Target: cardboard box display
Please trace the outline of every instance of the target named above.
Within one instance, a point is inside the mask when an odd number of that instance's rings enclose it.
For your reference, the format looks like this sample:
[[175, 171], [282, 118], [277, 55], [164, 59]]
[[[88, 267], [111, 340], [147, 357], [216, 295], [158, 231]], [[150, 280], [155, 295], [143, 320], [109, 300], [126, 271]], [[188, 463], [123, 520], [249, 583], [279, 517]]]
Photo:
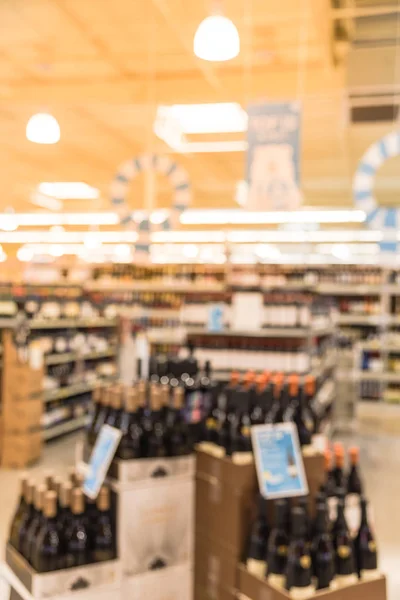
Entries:
[[189, 562], [184, 564], [157, 570], [147, 573], [124, 578], [122, 584], [120, 600], [192, 600], [193, 596], [193, 575], [192, 564]]
[[221, 588], [230, 589], [235, 589], [237, 581], [237, 557], [224, 546], [223, 546], [218, 539], [209, 535], [202, 530], [196, 529], [195, 542], [195, 586], [201, 588], [214, 600], [220, 599], [218, 593]]
[[43, 410], [43, 405], [42, 400], [29, 400], [13, 403], [5, 403], [3, 407], [4, 427], [4, 434], [23, 433], [40, 429], [41, 427], [41, 418]]
[[[377, 579], [366, 582], [360, 582], [353, 585], [336, 590], [318, 591], [303, 600], [387, 600], [386, 591], [386, 578], [382, 576]], [[290, 600], [291, 597], [288, 591], [279, 589], [269, 585], [266, 579], [262, 579], [248, 572], [244, 565], [239, 565], [238, 582], [239, 592], [252, 600]]]
[[36, 431], [38, 432], [19, 434], [4, 434], [2, 438], [2, 453], [1, 457], [2, 461], [2, 467], [11, 468], [22, 468], [34, 462], [40, 457], [42, 448], [42, 436], [40, 431]]
[[117, 522], [118, 540], [118, 553], [121, 560], [124, 573], [128, 575], [143, 573], [156, 569], [185, 563], [192, 560], [194, 540], [194, 481], [190, 478], [173, 477], [160, 480], [153, 479], [125, 487], [117, 484], [111, 484], [118, 494]]
[[216, 597], [210, 596], [208, 592], [203, 588], [199, 586], [195, 586], [194, 591], [194, 600], [237, 600], [237, 594], [236, 590], [232, 590], [221, 587], [217, 590], [218, 595]]
[[119, 560], [115, 560], [64, 569], [59, 570], [47, 573], [37, 573], [21, 555], [13, 548], [9, 545], [6, 546], [6, 563], [28, 591], [35, 599], [50, 598], [65, 594], [72, 594], [84, 590], [89, 591], [89, 589], [94, 588], [101, 590], [102, 586], [115, 585], [120, 583], [121, 579], [121, 566]]
[[159, 480], [171, 477], [194, 477], [195, 465], [195, 457], [192, 455], [180, 457], [170, 457], [158, 459], [148, 458], [133, 460], [128, 460], [114, 459], [109, 470], [109, 476], [122, 484], [126, 484], [151, 479], [157, 479]]
[[8, 403], [12, 403], [42, 398], [43, 393], [43, 371], [33, 371], [27, 368], [15, 370], [12, 368], [8, 368], [8, 370], [4, 370], [2, 390], [2, 399], [4, 404]]

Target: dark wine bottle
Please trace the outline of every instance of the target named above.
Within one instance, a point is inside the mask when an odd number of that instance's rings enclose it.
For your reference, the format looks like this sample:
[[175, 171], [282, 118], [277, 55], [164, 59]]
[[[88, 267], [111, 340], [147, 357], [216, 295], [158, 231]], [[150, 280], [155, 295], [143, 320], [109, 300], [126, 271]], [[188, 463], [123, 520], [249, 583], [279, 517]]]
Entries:
[[100, 403], [101, 407], [98, 413], [98, 416], [94, 428], [93, 435], [94, 443], [95, 443], [103, 425], [107, 422], [110, 409], [111, 393], [111, 389], [105, 387], [102, 391], [101, 399]]
[[328, 499], [336, 497], [336, 480], [334, 472], [332, 468], [332, 454], [330, 450], [326, 448], [324, 455], [325, 482], [322, 487], [325, 494]]
[[64, 482], [61, 487], [59, 500], [60, 508], [58, 516], [58, 520], [60, 527], [60, 529], [64, 532], [68, 530], [72, 517], [71, 507], [72, 491], [73, 487], [71, 482]]
[[116, 556], [115, 536], [113, 531], [110, 507], [110, 491], [108, 487], [103, 486], [100, 490], [97, 500], [97, 515], [94, 520], [91, 528], [92, 542], [92, 562], [100, 562], [114, 559]]
[[282, 422], [283, 418], [284, 411], [286, 406], [283, 400], [284, 392], [284, 377], [283, 373], [276, 373], [272, 380], [272, 399], [273, 397], [271, 408], [266, 416], [265, 422], [270, 424]]
[[25, 500], [27, 507], [25, 511], [21, 520], [18, 535], [18, 544], [17, 549], [22, 555], [24, 551], [24, 546], [27, 532], [35, 515], [34, 501], [35, 487], [34, 483], [30, 480], [29, 480], [26, 487]]
[[343, 495], [344, 492], [340, 491], [338, 495], [337, 508], [337, 517], [332, 529], [332, 536], [336, 555], [335, 559], [336, 565], [336, 583], [340, 586], [350, 585], [357, 582], [354, 548], [353, 543], [347, 524], [345, 516], [345, 503]]
[[32, 565], [37, 572], [41, 573], [54, 571], [65, 566], [63, 559], [63, 550], [57, 522], [57, 501], [55, 492], [51, 491], [47, 491], [45, 495], [44, 504], [44, 519], [37, 536], [36, 542], [33, 549], [31, 558]]
[[45, 495], [47, 490], [45, 485], [41, 485], [36, 488], [34, 494], [34, 515], [28, 528], [25, 536], [22, 553], [28, 562], [31, 562], [37, 535], [44, 521], [44, 516], [43, 512]]
[[44, 482], [46, 486], [49, 491], [54, 491], [54, 480], [55, 474], [54, 476], [54, 471], [49, 469], [44, 471]]
[[289, 540], [288, 529], [288, 504], [287, 500], [278, 500], [274, 502], [275, 520], [275, 525], [272, 529], [268, 540], [267, 549], [268, 580], [271, 584], [284, 588]]
[[311, 543], [311, 539], [312, 529], [311, 520], [309, 510], [309, 497], [307, 496], [303, 496], [298, 498], [297, 503], [298, 507], [302, 508], [304, 512], [305, 523], [306, 529], [306, 539], [307, 543]]
[[182, 387], [176, 387], [173, 394], [172, 406], [169, 411], [167, 421], [167, 432], [168, 454], [171, 456], [181, 456], [189, 454], [191, 451], [190, 439], [188, 427], [184, 419], [183, 411], [184, 395], [184, 391]]
[[[354, 496], [357, 498], [353, 499], [358, 501], [363, 492], [363, 488], [361, 479], [359, 471], [359, 447], [352, 447], [349, 449], [350, 469], [347, 479], [347, 494], [350, 496]], [[352, 499], [348, 497], [348, 500], [354, 500]]]
[[365, 580], [370, 580], [379, 576], [377, 561], [377, 548], [374, 534], [369, 524], [368, 513], [368, 502], [365, 497], [361, 497], [360, 501], [361, 511], [361, 524], [355, 540], [355, 544], [357, 561], [357, 568], [360, 579]]
[[147, 456], [150, 458], [158, 458], [167, 456], [166, 438], [166, 432], [165, 423], [163, 422], [162, 415], [161, 397], [159, 388], [153, 387], [152, 385], [150, 400], [150, 407], [151, 411], [149, 419], [149, 425], [146, 442], [147, 448]]
[[26, 496], [27, 487], [28, 483], [28, 478], [26, 472], [20, 476], [20, 495], [18, 505], [11, 522], [9, 533], [9, 542], [14, 548], [18, 549], [19, 537], [19, 533], [21, 522], [24, 517], [25, 513], [27, 509]]
[[292, 509], [292, 535], [288, 550], [288, 557], [286, 569], [286, 580], [285, 584], [286, 588], [290, 593], [292, 598], [304, 598], [314, 593], [315, 589], [312, 582], [312, 564], [309, 545], [307, 541], [307, 527], [305, 514], [302, 508], [297, 507]]
[[65, 533], [65, 546], [66, 554], [65, 559], [66, 567], [73, 567], [85, 565], [90, 561], [90, 557], [88, 533], [84, 511], [85, 507], [83, 492], [76, 488], [72, 490], [71, 509], [72, 515], [69, 527]]
[[268, 376], [264, 373], [256, 377], [256, 387], [252, 398], [253, 402], [251, 407], [250, 420], [252, 425], [264, 424], [265, 417], [269, 410], [271, 405], [271, 401]]
[[131, 388], [127, 390], [125, 405], [125, 410], [122, 414], [120, 428], [122, 432], [122, 437], [117, 450], [117, 457], [124, 460], [130, 460], [140, 458], [146, 454], [146, 449], [144, 446], [144, 435], [138, 409], [138, 392], [136, 388]]
[[122, 413], [122, 391], [121, 386], [117, 385], [111, 389], [110, 394], [110, 406], [106, 422], [110, 426], [118, 429], [120, 426], [121, 417]]
[[101, 404], [101, 400], [103, 392], [103, 386], [97, 385], [93, 391], [92, 395], [92, 399], [93, 407], [89, 425], [87, 433], [87, 438], [88, 444], [92, 446], [96, 440], [95, 429], [96, 423], [102, 406]]
[[334, 448], [335, 466], [333, 470], [333, 475], [335, 480], [336, 488], [343, 488], [346, 490], [347, 486], [346, 485], [346, 480], [344, 472], [344, 461], [345, 455], [343, 445], [338, 442], [334, 444]]
[[315, 524], [314, 535], [311, 545], [311, 552], [313, 568], [313, 572], [317, 583], [317, 590], [331, 587], [334, 578], [335, 570], [335, 553], [329, 530], [329, 518], [326, 503], [322, 503], [317, 505]]
[[252, 525], [246, 562], [247, 569], [253, 574], [262, 578], [266, 576], [266, 571], [267, 545], [269, 534], [269, 530], [266, 513], [266, 500], [259, 494], [258, 496], [257, 511], [256, 517]]
[[[299, 389], [299, 400], [295, 414], [294, 419], [298, 432], [300, 444], [302, 448], [303, 453], [311, 451], [310, 447], [312, 443], [312, 437], [315, 427], [314, 417], [309, 406], [309, 397], [306, 391], [306, 387], [303, 390]], [[310, 386], [310, 381], [307, 385]]]

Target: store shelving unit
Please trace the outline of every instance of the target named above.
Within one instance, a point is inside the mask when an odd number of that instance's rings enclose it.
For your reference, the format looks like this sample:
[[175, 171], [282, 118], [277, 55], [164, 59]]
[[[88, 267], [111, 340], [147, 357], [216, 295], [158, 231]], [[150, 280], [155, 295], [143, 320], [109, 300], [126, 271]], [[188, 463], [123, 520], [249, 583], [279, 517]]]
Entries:
[[93, 352], [84, 354], [71, 352], [55, 354], [50, 354], [45, 356], [44, 361], [46, 365], [54, 365], [66, 363], [79, 361], [80, 360], [93, 360], [112, 357], [116, 355], [116, 349], [109, 349], [102, 352]]
[[76, 431], [84, 427], [88, 424], [88, 416], [87, 415], [67, 420], [59, 424], [43, 429], [42, 433], [42, 437], [44, 441], [49, 441], [67, 433], [71, 433]]

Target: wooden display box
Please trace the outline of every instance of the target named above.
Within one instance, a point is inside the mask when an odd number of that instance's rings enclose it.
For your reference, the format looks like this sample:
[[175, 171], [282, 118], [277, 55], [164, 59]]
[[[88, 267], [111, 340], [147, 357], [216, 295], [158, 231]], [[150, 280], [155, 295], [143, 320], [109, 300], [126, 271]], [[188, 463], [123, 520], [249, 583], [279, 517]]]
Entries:
[[[303, 599], [306, 600], [387, 600], [386, 589], [386, 578], [382, 576], [377, 579], [366, 582], [360, 582], [353, 585], [335, 590], [319, 591]], [[239, 565], [238, 572], [238, 587], [240, 593], [250, 600], [291, 600], [291, 595], [285, 590], [280, 590], [268, 584], [267, 580], [258, 577], [248, 572], [244, 565]]]
[[41, 399], [37, 400], [27, 400], [19, 402], [9, 402], [4, 404], [3, 409], [4, 426], [3, 428], [4, 434], [16, 434], [32, 432], [41, 428], [41, 418], [43, 410], [43, 404]]
[[1, 465], [6, 468], [22, 468], [33, 463], [40, 458], [42, 446], [42, 436], [40, 430], [32, 433], [14, 434], [4, 434], [2, 437], [2, 442]]
[[67, 593], [69, 598], [78, 592], [94, 590], [101, 591], [104, 587], [118, 585], [121, 581], [121, 575], [120, 560], [107, 561], [59, 570], [47, 573], [37, 573], [22, 556], [12, 547], [8, 544], [6, 548], [6, 563], [34, 599], [55, 598]]

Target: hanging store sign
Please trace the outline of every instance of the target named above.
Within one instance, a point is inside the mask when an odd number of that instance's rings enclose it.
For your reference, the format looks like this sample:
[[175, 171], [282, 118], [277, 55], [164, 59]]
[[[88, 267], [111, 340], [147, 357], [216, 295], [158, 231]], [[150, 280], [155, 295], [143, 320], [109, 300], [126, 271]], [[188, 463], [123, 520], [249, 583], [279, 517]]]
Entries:
[[248, 138], [247, 171], [248, 195], [246, 206], [248, 210], [264, 211], [273, 210], [294, 210], [300, 206], [302, 199], [300, 189], [300, 149], [301, 105], [296, 102], [286, 103], [267, 103], [251, 105], [248, 109]]
[[157, 228], [163, 230], [169, 230], [179, 226], [179, 218], [182, 213], [189, 205], [191, 201], [191, 187], [187, 171], [169, 157], [160, 155], [142, 155], [124, 162], [120, 167], [111, 185], [111, 202], [119, 217], [120, 224], [138, 232], [138, 238], [134, 246], [135, 254], [150, 255], [150, 236], [155, 227], [150, 220], [150, 215], [137, 223], [134, 219], [134, 212], [128, 207], [127, 196], [131, 182], [139, 173], [153, 170], [155, 172], [166, 176], [170, 182], [174, 192], [172, 205], [168, 218]]
[[361, 159], [358, 165], [353, 181], [353, 196], [356, 207], [366, 213], [366, 223], [370, 228], [381, 230], [383, 239], [380, 243], [381, 250], [385, 252], [396, 252], [398, 247], [397, 240], [397, 233], [400, 223], [400, 208], [384, 207], [379, 206], [374, 194], [374, 186], [377, 173], [381, 166], [389, 159], [400, 155], [400, 132], [392, 132], [370, 146]]

